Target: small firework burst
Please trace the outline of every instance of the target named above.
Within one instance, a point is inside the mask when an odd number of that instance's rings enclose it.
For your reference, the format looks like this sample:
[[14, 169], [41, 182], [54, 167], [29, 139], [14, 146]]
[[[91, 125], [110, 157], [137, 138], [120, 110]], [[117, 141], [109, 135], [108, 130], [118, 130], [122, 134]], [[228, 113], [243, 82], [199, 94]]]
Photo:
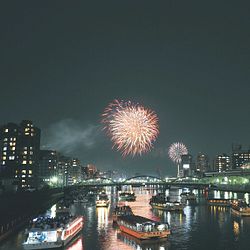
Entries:
[[168, 154], [171, 160], [176, 163], [179, 164], [181, 161], [181, 156], [184, 155], [188, 154], [188, 150], [187, 148], [183, 143], [179, 142], [176, 142], [172, 144], [171, 145], [168, 150]]

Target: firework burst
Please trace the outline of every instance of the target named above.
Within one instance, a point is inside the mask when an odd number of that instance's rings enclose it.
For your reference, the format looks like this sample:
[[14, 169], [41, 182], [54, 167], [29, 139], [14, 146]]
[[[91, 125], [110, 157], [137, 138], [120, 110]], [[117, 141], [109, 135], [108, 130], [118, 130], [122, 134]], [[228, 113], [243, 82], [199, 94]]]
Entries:
[[176, 142], [172, 144], [171, 144], [170, 148], [169, 146], [168, 154], [171, 160], [176, 163], [179, 164], [181, 161], [181, 156], [184, 155], [188, 154], [188, 150], [186, 146], [182, 143], [180, 142]]
[[109, 104], [102, 115], [102, 122], [104, 125], [104, 129], [110, 137], [113, 144], [113, 148], [115, 148], [122, 153], [123, 156], [132, 155], [134, 156], [138, 154], [140, 155], [147, 152], [152, 148], [153, 144], [157, 137], [159, 133], [158, 118], [155, 112], [142, 106], [138, 104], [134, 104], [128, 100], [127, 102], [115, 100]]

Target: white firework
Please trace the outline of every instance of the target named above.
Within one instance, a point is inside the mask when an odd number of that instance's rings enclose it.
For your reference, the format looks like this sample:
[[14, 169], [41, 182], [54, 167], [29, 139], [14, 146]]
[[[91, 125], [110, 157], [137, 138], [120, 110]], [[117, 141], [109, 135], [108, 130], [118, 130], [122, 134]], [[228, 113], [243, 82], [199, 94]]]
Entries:
[[181, 160], [181, 156], [184, 155], [188, 154], [188, 150], [187, 148], [183, 143], [179, 142], [174, 142], [176, 143], [171, 144], [170, 148], [169, 146], [168, 154], [171, 160], [176, 163], [179, 164], [180, 164]]

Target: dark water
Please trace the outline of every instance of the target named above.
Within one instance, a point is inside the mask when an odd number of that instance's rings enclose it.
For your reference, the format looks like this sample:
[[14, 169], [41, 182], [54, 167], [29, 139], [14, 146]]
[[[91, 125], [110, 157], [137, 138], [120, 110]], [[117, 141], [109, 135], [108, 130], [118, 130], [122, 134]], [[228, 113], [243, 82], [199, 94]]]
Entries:
[[[159, 221], [169, 222], [172, 233], [168, 240], [161, 242], [147, 242], [142, 243], [136, 239], [122, 233], [118, 229], [113, 227], [112, 220], [112, 210], [117, 203], [117, 193], [115, 189], [107, 188], [106, 190], [109, 195], [112, 202], [110, 208], [98, 208], [91, 206], [74, 205], [71, 209], [73, 214], [83, 214], [85, 218], [85, 225], [81, 235], [70, 245], [64, 248], [68, 250], [133, 250], [131, 249], [140, 250], [144, 249], [147, 250], [198, 250], [202, 249], [207, 250], [231, 250], [235, 249], [246, 250], [250, 250], [250, 218], [242, 218], [232, 215], [229, 208], [208, 206], [205, 202], [205, 196], [228, 198], [245, 198], [249, 202], [249, 194], [240, 194], [225, 192], [219, 192], [215, 191], [209, 194], [205, 194], [201, 192], [195, 191], [198, 197], [198, 205], [186, 205], [183, 213], [169, 212], [164, 212], [157, 210], [152, 211], [149, 205], [149, 198], [159, 190], [140, 188], [134, 189], [137, 196], [136, 202], [126, 203], [131, 206], [134, 213], [146, 217]], [[23, 249], [21, 244], [24, 240], [24, 232], [21, 231], [0, 245], [0, 250], [18, 250]], [[166, 191], [173, 201], [179, 199], [179, 194], [183, 191], [178, 189]]]

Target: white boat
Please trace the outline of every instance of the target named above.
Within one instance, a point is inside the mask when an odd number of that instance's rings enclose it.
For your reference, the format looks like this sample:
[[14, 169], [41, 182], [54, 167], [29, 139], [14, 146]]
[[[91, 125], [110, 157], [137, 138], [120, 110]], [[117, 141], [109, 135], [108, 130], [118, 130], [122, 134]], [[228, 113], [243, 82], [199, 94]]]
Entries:
[[70, 218], [60, 222], [60, 219], [54, 219], [48, 218], [40, 219], [40, 221], [35, 221], [33, 225], [35, 227], [30, 229], [28, 235], [27, 240], [23, 244], [24, 249], [30, 250], [33, 249], [46, 249], [59, 248], [65, 246], [80, 232], [83, 227], [83, 216], [77, 216], [79, 217]]
[[104, 192], [100, 193], [97, 197], [96, 202], [96, 207], [108, 207], [110, 203], [110, 202], [106, 193]]

